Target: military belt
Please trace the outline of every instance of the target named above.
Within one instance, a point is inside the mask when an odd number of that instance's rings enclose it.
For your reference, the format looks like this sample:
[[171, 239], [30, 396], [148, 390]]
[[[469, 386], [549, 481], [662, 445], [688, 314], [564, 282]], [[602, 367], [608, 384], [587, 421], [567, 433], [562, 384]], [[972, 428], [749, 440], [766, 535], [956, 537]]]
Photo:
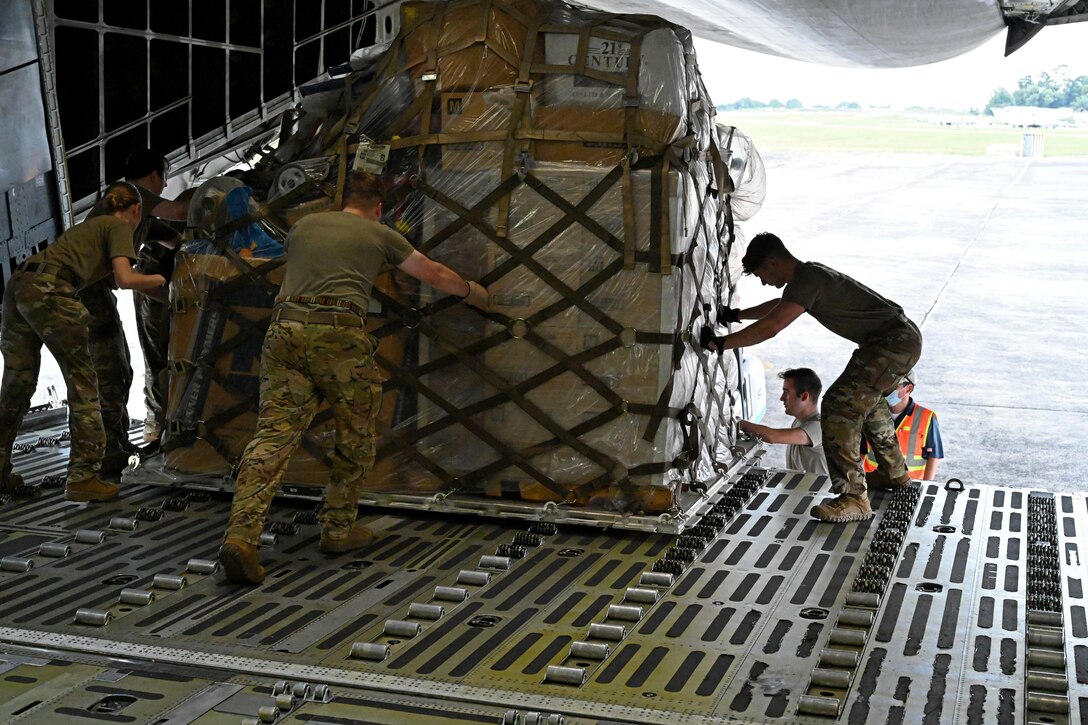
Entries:
[[337, 297], [327, 296], [314, 296], [298, 295], [278, 299], [277, 302], [283, 302], [307, 304], [311, 304], [321, 306], [342, 308], [355, 314], [362, 318], [366, 318], [366, 310], [351, 302]]
[[58, 265], [54, 265], [39, 263], [25, 263], [18, 270], [36, 274], [50, 274], [61, 280], [69, 283], [78, 288], [80, 285], [80, 281], [70, 269]]
[[308, 324], [330, 325], [340, 327], [364, 327], [364, 320], [358, 316], [349, 312], [327, 311], [307, 311], [278, 308], [273, 312], [272, 321], [293, 321]]

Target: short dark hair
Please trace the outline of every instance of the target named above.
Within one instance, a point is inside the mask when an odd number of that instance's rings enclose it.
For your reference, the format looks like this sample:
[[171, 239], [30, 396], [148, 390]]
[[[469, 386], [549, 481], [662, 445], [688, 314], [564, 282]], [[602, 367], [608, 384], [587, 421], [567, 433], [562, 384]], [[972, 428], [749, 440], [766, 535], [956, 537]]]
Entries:
[[343, 205], [366, 209], [384, 201], [385, 191], [384, 183], [380, 175], [362, 171], [349, 174], [346, 180], [343, 201]]
[[777, 235], [767, 232], [761, 232], [752, 238], [742, 259], [743, 270], [747, 274], [754, 274], [756, 269], [769, 259], [774, 258], [787, 259], [791, 256], [781, 240]]
[[812, 369], [806, 368], [798, 368], [794, 369], [787, 369], [777, 374], [780, 379], [792, 381], [797, 395], [807, 392], [813, 400], [817, 400], [822, 390], [822, 383], [819, 377]]
[[128, 180], [139, 179], [156, 172], [165, 178], [169, 164], [164, 155], [152, 149], [139, 149], [130, 153], [126, 160], [124, 168], [124, 178]]

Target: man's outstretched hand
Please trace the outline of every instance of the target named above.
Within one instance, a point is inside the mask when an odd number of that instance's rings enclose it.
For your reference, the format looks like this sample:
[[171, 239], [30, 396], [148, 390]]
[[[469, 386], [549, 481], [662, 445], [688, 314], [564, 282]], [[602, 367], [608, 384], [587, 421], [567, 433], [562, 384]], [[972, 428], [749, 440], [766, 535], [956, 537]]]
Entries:
[[719, 324], [738, 323], [741, 321], [739, 308], [721, 307], [718, 310], [718, 320]]

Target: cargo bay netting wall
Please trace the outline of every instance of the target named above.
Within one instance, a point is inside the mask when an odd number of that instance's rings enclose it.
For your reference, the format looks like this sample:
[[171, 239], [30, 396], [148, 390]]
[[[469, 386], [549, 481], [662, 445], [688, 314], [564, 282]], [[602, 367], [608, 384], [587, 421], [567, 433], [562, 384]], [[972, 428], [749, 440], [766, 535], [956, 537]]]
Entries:
[[[350, 74], [312, 86], [301, 113], [286, 117], [280, 142], [247, 177], [285, 227], [306, 213], [339, 207], [340, 190], [350, 168], [382, 168], [388, 186], [385, 220], [423, 252], [491, 289], [492, 311], [482, 314], [395, 271], [381, 275], [366, 325], [379, 343], [377, 360], [387, 379], [379, 423], [379, 459], [366, 487], [374, 491], [482, 495], [647, 512], [668, 511], [681, 487], [715, 479], [718, 463], [729, 461], [733, 414], [738, 414], [736, 357], [704, 354], [699, 333], [732, 298], [745, 242], [734, 222], [757, 212], [765, 189], [762, 163], [747, 137], [734, 129], [716, 126], [687, 31], [652, 17], [607, 15], [525, 0], [402, 5], [402, 30], [389, 46], [356, 54]], [[171, 475], [223, 475], [234, 466], [255, 424], [260, 342], [282, 270], [279, 260], [249, 259], [230, 249], [227, 255], [182, 254], [175, 274], [170, 409], [162, 470]], [[288, 470], [287, 482], [320, 483], [326, 479], [331, 437], [327, 412], [320, 413]]]

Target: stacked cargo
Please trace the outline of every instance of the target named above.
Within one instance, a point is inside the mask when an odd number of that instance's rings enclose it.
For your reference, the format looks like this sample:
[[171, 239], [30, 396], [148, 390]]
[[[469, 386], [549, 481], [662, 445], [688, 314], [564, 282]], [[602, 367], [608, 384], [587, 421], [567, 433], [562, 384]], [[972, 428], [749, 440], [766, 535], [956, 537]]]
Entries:
[[[262, 218], [261, 208], [243, 195], [232, 210], [228, 199], [245, 189], [238, 180], [222, 176], [208, 181], [197, 190], [191, 205], [186, 242], [177, 258], [171, 282], [171, 332], [169, 348], [170, 379], [166, 424], [162, 440], [163, 455], [137, 471], [137, 478], [191, 481], [206, 478], [219, 479], [232, 472], [254, 432], [259, 396], [259, 364], [263, 338], [270, 321], [274, 301], [285, 272], [282, 246], [258, 224], [245, 224], [241, 217]], [[287, 479], [297, 484], [322, 485], [328, 478], [334, 435], [329, 406], [322, 406], [288, 466]], [[403, 336], [382, 335], [379, 353], [398, 360], [403, 356]], [[386, 294], [398, 296], [388, 275], [379, 284]], [[389, 392], [385, 411], [395, 409], [395, 392]], [[380, 316], [368, 319], [373, 334], [381, 324]], [[254, 256], [273, 253], [275, 258]]]
[[[179, 254], [172, 281], [171, 337], [169, 346], [170, 376], [167, 421], [162, 440], [163, 458], [155, 463], [156, 473], [187, 481], [204, 476], [219, 478], [232, 472], [253, 433], [256, 425], [262, 340], [271, 318], [274, 299], [283, 278], [283, 260], [225, 256], [204, 251]], [[289, 464], [285, 479], [297, 484], [322, 485], [329, 477], [334, 436], [330, 408], [322, 406]], [[382, 335], [378, 353], [398, 362], [403, 356], [403, 335]], [[390, 391], [384, 397], [381, 424], [387, 426], [396, 407], [396, 391]], [[381, 327], [382, 319], [374, 315], [368, 321], [372, 335]]]
[[[336, 89], [308, 98], [297, 125], [256, 169], [279, 194], [290, 184], [283, 171], [308, 174], [324, 192], [286, 209], [288, 219], [335, 202], [346, 171], [381, 157], [389, 187], [387, 220], [423, 252], [491, 288], [492, 312], [481, 314], [395, 273], [387, 276], [376, 294], [369, 326], [382, 342], [377, 361], [388, 379], [377, 468], [367, 483], [372, 490], [496, 496], [634, 511], [668, 511], [684, 485], [709, 481], [728, 442], [737, 380], [735, 358], [706, 355], [698, 345], [700, 330], [732, 296], [743, 248], [733, 218], [750, 216], [762, 201], [762, 165], [745, 136], [713, 126], [713, 107], [700, 80], [688, 33], [655, 18], [612, 16], [527, 0], [471, 0], [462, 2], [402, 5], [402, 30], [383, 56], [348, 75]], [[295, 455], [287, 480], [306, 483], [322, 479], [323, 427], [310, 430], [311, 451]], [[727, 201], [737, 192], [736, 214]]]

